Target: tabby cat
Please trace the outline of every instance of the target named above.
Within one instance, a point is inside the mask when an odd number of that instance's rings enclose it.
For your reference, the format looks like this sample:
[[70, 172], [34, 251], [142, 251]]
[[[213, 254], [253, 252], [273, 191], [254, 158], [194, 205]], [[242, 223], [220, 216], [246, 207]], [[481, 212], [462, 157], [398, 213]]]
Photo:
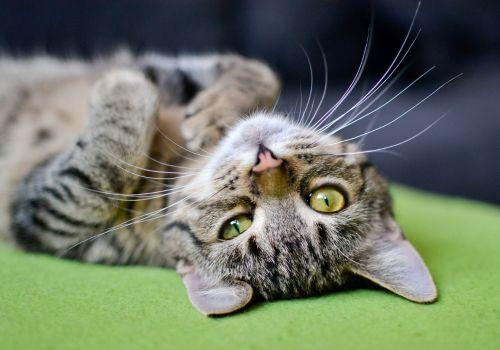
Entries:
[[234, 55], [216, 55], [171, 57], [152, 54], [136, 57], [125, 53], [109, 58], [88, 62], [42, 57], [0, 60], [0, 187], [2, 191], [0, 229], [3, 238], [22, 249], [95, 263], [112, 264], [139, 264], [176, 268], [182, 278], [192, 304], [205, 315], [226, 314], [241, 309], [256, 297], [270, 299], [299, 297], [331, 291], [343, 285], [353, 275], [362, 276], [412, 301], [423, 303], [434, 302], [438, 293], [427, 268], [394, 219], [388, 185], [354, 143], [344, 141], [303, 117], [292, 119], [271, 111], [281, 86], [272, 69], [260, 62]]

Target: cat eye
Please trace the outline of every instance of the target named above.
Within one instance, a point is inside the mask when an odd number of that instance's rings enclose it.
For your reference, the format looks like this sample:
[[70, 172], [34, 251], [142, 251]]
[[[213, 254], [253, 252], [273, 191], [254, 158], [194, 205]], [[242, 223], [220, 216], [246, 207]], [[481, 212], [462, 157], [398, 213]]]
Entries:
[[324, 213], [334, 213], [339, 211], [345, 207], [346, 203], [345, 197], [338, 189], [333, 186], [323, 186], [311, 192], [309, 196], [309, 206], [316, 211]]
[[252, 217], [246, 214], [242, 214], [232, 218], [224, 225], [222, 229], [221, 238], [225, 240], [231, 239], [236, 237], [248, 230], [252, 223]]

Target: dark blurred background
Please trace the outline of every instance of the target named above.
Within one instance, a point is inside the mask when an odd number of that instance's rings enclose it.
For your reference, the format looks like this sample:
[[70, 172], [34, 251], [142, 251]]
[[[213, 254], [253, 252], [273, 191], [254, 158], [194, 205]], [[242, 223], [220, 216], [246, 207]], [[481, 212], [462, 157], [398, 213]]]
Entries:
[[[352, 79], [360, 61], [371, 17], [374, 21], [373, 39], [366, 71], [351, 99], [351, 104], [373, 85], [389, 65], [400, 47], [417, 6], [417, 1], [263, 0], [230, 1], [154, 0], [90, 0], [86, 1], [0, 0], [0, 50], [5, 53], [19, 55], [42, 52], [62, 56], [90, 56], [106, 53], [125, 46], [136, 52], [157, 51], [173, 54], [221, 51], [231, 51], [265, 60], [277, 70], [285, 83], [278, 109], [287, 112], [298, 111], [301, 92], [304, 106], [309, 90], [309, 69], [301, 45], [310, 56], [314, 72], [314, 93], [318, 102], [323, 85], [323, 65], [319, 42], [325, 52], [329, 69], [327, 97], [320, 111], [324, 112], [337, 101]], [[414, 33], [421, 28], [420, 36], [405, 61], [406, 71], [374, 107], [380, 106], [430, 67], [437, 66], [429, 75], [377, 113], [372, 128], [381, 125], [404, 112], [457, 73], [462, 75], [393, 124], [370, 135], [364, 140], [364, 150], [392, 145], [415, 135], [446, 112], [447, 116], [422, 135], [394, 149], [395, 153], [371, 153], [370, 158], [391, 180], [433, 191], [500, 203], [500, 1], [427, 0], [423, 2], [417, 19]], [[344, 136], [355, 136], [365, 131], [370, 125], [372, 118], [341, 131]]]

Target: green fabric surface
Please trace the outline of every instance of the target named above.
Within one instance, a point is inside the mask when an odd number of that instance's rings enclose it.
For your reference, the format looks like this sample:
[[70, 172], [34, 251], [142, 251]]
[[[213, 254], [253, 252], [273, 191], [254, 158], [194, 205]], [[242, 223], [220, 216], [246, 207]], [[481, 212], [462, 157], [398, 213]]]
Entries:
[[500, 349], [500, 211], [498, 207], [459, 199], [440, 197], [396, 186], [394, 190], [397, 217], [408, 237], [420, 252], [432, 273], [440, 293], [438, 302], [431, 305], [419, 305], [379, 289], [345, 291], [319, 297], [262, 303], [234, 316], [219, 318], [207, 318], [196, 311], [190, 304], [181, 281], [174, 271], [144, 267], [115, 267], [91, 265], [40, 255], [30, 255], [0, 246], [0, 349], [258, 349], [402, 349]]

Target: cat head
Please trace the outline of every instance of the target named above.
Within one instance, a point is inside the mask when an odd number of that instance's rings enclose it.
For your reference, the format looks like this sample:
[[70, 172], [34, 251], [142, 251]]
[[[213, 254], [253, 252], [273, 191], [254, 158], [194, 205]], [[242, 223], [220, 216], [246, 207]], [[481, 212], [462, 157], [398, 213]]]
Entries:
[[192, 302], [204, 314], [223, 314], [245, 307], [255, 293], [266, 299], [299, 297], [329, 291], [343, 284], [348, 276], [356, 273], [412, 301], [427, 303], [437, 299], [437, 292], [429, 272], [417, 252], [406, 239], [393, 217], [391, 200], [387, 183], [354, 144], [343, 141], [337, 137], [325, 135], [297, 124], [278, 115], [257, 114], [242, 121], [233, 128], [215, 150], [214, 154], [191, 184], [204, 184], [193, 191], [179, 194], [189, 199], [190, 205], [182, 213], [191, 231], [189, 260], [183, 260], [178, 266]]

